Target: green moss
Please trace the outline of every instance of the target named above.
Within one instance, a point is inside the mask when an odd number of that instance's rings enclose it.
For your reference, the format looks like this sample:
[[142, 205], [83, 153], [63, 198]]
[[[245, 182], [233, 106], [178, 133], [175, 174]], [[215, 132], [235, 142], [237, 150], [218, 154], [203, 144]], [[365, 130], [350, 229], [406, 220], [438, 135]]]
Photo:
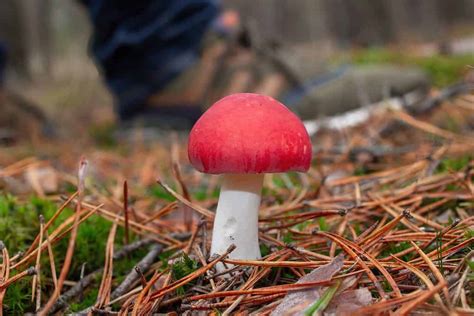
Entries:
[[[174, 280], [178, 280], [192, 273], [198, 269], [198, 262], [192, 259], [187, 255], [183, 253], [182, 257], [175, 261], [171, 268], [172, 275]], [[176, 291], [178, 295], [183, 295], [185, 292], [185, 288], [193, 286], [189, 282], [186, 286], [178, 288]]]
[[285, 183], [283, 179], [279, 176], [274, 176], [272, 177], [273, 183], [274, 185], [279, 188], [287, 188]]
[[85, 293], [84, 292], [80, 301], [71, 303], [69, 307], [69, 311], [74, 312], [78, 312], [87, 308], [95, 304], [97, 299], [97, 296], [99, 288], [98, 287], [94, 287], [89, 290], [88, 289]]
[[470, 282], [474, 282], [474, 261], [470, 260], [468, 260], [467, 263], [470, 269], [470, 273], [468, 274], [468, 278]]
[[173, 279], [178, 280], [190, 274], [195, 271], [198, 267], [198, 262], [192, 259], [188, 256], [188, 255], [184, 254], [180, 258], [176, 260], [171, 269], [172, 271]]
[[367, 169], [368, 168], [362, 167], [364, 166], [360, 166], [356, 168], [353, 173], [354, 176], [360, 176], [365, 175], [369, 173]]
[[157, 184], [155, 185], [153, 185], [150, 189], [149, 194], [157, 198], [171, 202], [177, 200], [161, 186]]
[[220, 190], [219, 187], [216, 187], [209, 195], [207, 191], [207, 188], [203, 187], [202, 187], [195, 192], [193, 194], [194, 199], [198, 201], [204, 201], [211, 198], [218, 198]]
[[465, 233], [465, 239], [469, 239], [474, 237], [474, 230], [472, 229], [467, 229]]
[[20, 280], [8, 287], [4, 300], [4, 313], [7, 315], [23, 315], [27, 312], [33, 312], [32, 308], [31, 299], [31, 277]]
[[319, 217], [318, 219], [319, 225], [319, 229], [322, 231], [328, 231], [329, 229], [329, 227], [325, 219], [325, 217]]
[[351, 57], [353, 62], [360, 65], [373, 64], [394, 64], [418, 66], [428, 73], [431, 78], [434, 85], [438, 87], [441, 87], [452, 84], [458, 81], [467, 70], [469, 65], [474, 65], [474, 55], [447, 56], [435, 55], [427, 57], [415, 56], [404, 53], [378, 48], [370, 48], [372, 49], [363, 50], [355, 52]]
[[162, 252], [159, 256], [159, 258], [162, 263], [162, 267], [161, 267], [163, 270], [168, 268], [169, 266], [168, 262], [169, 262], [170, 257], [177, 251], [175, 250], [167, 250], [169, 251]]
[[451, 171], [459, 171], [466, 167], [469, 163], [469, 161], [473, 158], [469, 156], [462, 156], [464, 157], [452, 158], [445, 158], [441, 161], [436, 170], [436, 173], [443, 173]]
[[[411, 244], [408, 242], [401, 242], [397, 243], [388, 243], [389, 247], [383, 251], [382, 250], [381, 257], [387, 257], [391, 254], [396, 254], [405, 250], [411, 247]], [[412, 254], [408, 254], [401, 257], [401, 259], [405, 261], [410, 261], [413, 256]]]
[[305, 220], [307, 221], [304, 221], [294, 226], [295, 229], [299, 231], [304, 231], [306, 228], [311, 222], [310, 220]]
[[32, 198], [24, 204], [19, 204], [16, 198], [7, 194], [0, 194], [0, 237], [9, 251], [10, 254], [14, 254], [22, 250], [26, 250], [28, 246], [34, 239], [39, 230], [39, 215], [43, 213], [46, 218], [49, 215], [54, 213], [55, 208], [54, 204], [48, 201], [36, 198]]
[[[11, 256], [20, 251], [26, 250], [39, 232], [39, 215], [43, 214], [47, 222], [60, 206], [48, 200], [33, 197], [24, 202], [20, 202], [12, 196], [7, 194], [0, 194], [0, 235]], [[79, 226], [72, 264], [68, 276], [69, 281], [79, 279], [82, 264], [86, 264], [86, 274], [104, 266], [106, 242], [112, 223], [94, 214]], [[6, 310], [8, 315], [15, 315], [33, 311], [33, 305], [30, 300], [31, 292], [31, 276], [12, 285], [7, 289], [5, 299]], [[128, 272], [132, 269], [136, 262], [146, 254], [146, 249], [134, 253], [126, 260], [121, 260], [114, 263], [114, 275], [119, 277], [114, 278], [114, 283], [118, 284]], [[63, 262], [65, 253], [68, 245], [69, 235], [65, 237], [53, 246], [58, 272]], [[96, 293], [86, 290], [84, 294], [84, 300], [73, 305], [70, 310], [77, 311], [89, 306], [96, 300]], [[65, 220], [73, 214], [73, 209], [66, 208], [49, 229], [49, 234]], [[44, 280], [51, 278], [47, 256], [43, 254], [41, 274]], [[119, 226], [115, 240], [119, 248], [123, 243], [124, 229]], [[47, 298], [50, 288], [44, 287], [43, 296]]]
[[293, 242], [294, 242], [293, 234], [290, 232], [288, 232], [282, 236], [282, 240], [285, 244], [289, 244]]
[[353, 227], [358, 237], [362, 232], [362, 230], [359, 222], [355, 222], [354, 224], [353, 222]]
[[260, 245], [260, 250], [262, 257], [264, 257], [270, 254], [271, 252], [270, 253], [270, 248], [266, 245], [262, 243]]

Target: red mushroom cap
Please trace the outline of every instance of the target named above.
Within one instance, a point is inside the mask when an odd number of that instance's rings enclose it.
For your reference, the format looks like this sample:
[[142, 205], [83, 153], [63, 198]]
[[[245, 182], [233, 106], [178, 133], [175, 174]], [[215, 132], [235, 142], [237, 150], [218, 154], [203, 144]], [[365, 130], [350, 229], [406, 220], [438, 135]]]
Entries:
[[282, 104], [270, 97], [251, 93], [240, 93], [227, 96], [217, 102], [206, 111], [193, 127], [189, 135], [188, 156], [192, 165], [201, 172], [214, 174], [229, 173], [237, 174], [248, 173], [268, 173], [292, 171], [307, 171], [310, 165], [312, 153], [311, 141], [305, 128], [300, 119]]

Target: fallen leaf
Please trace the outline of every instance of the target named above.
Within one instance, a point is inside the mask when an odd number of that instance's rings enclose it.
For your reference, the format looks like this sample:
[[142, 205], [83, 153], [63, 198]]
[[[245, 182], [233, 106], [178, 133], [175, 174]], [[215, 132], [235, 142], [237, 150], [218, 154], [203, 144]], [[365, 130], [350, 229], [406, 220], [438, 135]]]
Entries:
[[[271, 314], [271, 316], [296, 315], [304, 315], [304, 310], [320, 298], [322, 294], [328, 287], [316, 286], [311, 289], [289, 292], [282, 301]], [[339, 255], [333, 260], [327, 264], [315, 269], [296, 282], [297, 284], [302, 283], [315, 282], [327, 280], [331, 279], [336, 273], [342, 269], [344, 261], [343, 255]]]
[[332, 300], [330, 304], [325, 311], [323, 315], [349, 315], [353, 314], [355, 310], [368, 305], [372, 303], [372, 296], [370, 292], [367, 288], [359, 288], [361, 289], [348, 290], [339, 294]]
[[[273, 316], [301, 316], [310, 314], [313, 307], [319, 303], [327, 303], [324, 298], [327, 294], [335, 296], [329, 297], [329, 303], [324, 310], [324, 315], [350, 315], [360, 308], [371, 304], [373, 299], [371, 294], [368, 288], [352, 289], [358, 279], [354, 277], [347, 277], [343, 281], [330, 286], [317, 286], [311, 289], [289, 292], [283, 300], [271, 314]], [[330, 279], [338, 272], [342, 269], [344, 260], [343, 255], [339, 255], [331, 262], [312, 271], [300, 279], [297, 283], [301, 283], [322, 281]]]

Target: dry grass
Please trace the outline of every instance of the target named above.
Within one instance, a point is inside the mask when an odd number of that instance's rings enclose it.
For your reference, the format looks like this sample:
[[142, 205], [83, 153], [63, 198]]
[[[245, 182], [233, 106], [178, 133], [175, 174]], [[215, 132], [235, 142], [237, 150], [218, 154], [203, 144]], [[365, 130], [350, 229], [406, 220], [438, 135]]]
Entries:
[[[352, 282], [344, 291], [367, 288], [373, 298], [370, 305], [351, 310], [353, 314], [386, 314], [433, 313], [466, 315], [473, 313], [472, 264], [474, 233], [474, 173], [472, 124], [474, 115], [473, 95], [448, 102], [426, 117], [415, 118], [401, 111], [371, 118], [370, 122], [349, 130], [319, 132], [315, 137], [313, 168], [306, 174], [274, 174], [266, 176], [264, 194], [260, 215], [260, 239], [264, 258], [252, 261], [230, 260], [225, 255], [209, 258], [210, 238], [219, 178], [195, 173], [186, 162], [185, 147], [176, 142], [169, 151], [162, 146], [145, 144], [126, 145], [126, 155], [115, 152], [78, 148], [66, 143], [45, 146], [63, 146], [54, 162], [31, 156], [17, 162], [18, 154], [15, 150], [1, 158], [0, 178], [20, 179], [27, 170], [47, 165], [55, 167], [61, 194], [67, 185], [78, 183], [72, 175], [79, 153], [86, 155], [91, 166], [88, 176], [81, 174], [78, 191], [65, 197], [54, 193], [46, 197], [58, 203], [57, 213], [45, 222], [27, 251], [14, 257], [2, 246], [2, 264], [0, 268], [0, 304], [10, 285], [25, 277], [32, 280], [39, 310], [44, 314], [53, 309], [60, 294], [67, 292], [63, 287], [69, 280], [77, 285], [87, 278], [68, 280], [68, 266], [64, 265], [53, 286], [38, 288], [46, 270], [56, 270], [60, 262], [73, 260], [75, 231], [88, 217], [99, 216], [113, 223], [108, 239], [100, 241], [107, 245], [99, 282], [91, 282], [72, 297], [68, 296], [70, 301], [93, 288], [99, 289], [96, 301], [86, 312], [95, 314], [146, 315], [155, 312], [189, 313], [199, 311], [216, 314], [246, 312], [262, 315], [270, 314], [288, 292], [315, 288], [328, 289], [337, 284], [326, 296], [327, 301], [318, 308], [329, 308], [340, 293], [340, 282]], [[166, 260], [155, 256], [127, 274], [135, 273], [119, 293], [112, 294], [119, 285], [119, 275], [114, 274], [116, 231], [125, 230], [125, 244], [132, 246], [141, 240], [160, 244], [169, 256]], [[343, 268], [333, 276], [321, 281], [295, 283], [312, 269], [329, 264], [338, 254], [343, 254]], [[70, 238], [70, 247], [66, 253], [55, 252], [55, 245], [63, 238]], [[68, 204], [77, 211], [57, 225], [53, 225]], [[229, 265], [230, 278], [222, 277], [223, 273], [216, 274], [214, 266], [219, 262]], [[157, 178], [162, 198], [149, 194]], [[383, 134], [388, 126], [396, 127], [394, 132]], [[36, 266], [37, 277], [28, 277], [34, 272], [29, 265]], [[49, 263], [40, 265], [40, 253]], [[442, 125], [448, 120], [459, 125]]]

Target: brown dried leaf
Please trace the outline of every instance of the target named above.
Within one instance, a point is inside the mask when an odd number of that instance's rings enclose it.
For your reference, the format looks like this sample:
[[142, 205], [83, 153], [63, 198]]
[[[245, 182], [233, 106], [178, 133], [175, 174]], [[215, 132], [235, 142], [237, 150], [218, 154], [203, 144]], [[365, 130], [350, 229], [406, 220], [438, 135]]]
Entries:
[[[271, 314], [271, 316], [294, 315], [303, 315], [304, 310], [318, 299], [327, 287], [317, 286], [311, 289], [290, 292], [285, 296], [283, 300]], [[344, 259], [343, 255], [339, 255], [333, 260], [327, 264], [315, 269], [300, 279], [297, 283], [317, 282], [331, 279], [343, 267]]]
[[367, 288], [359, 288], [361, 289], [349, 290], [345, 291], [336, 296], [331, 302], [325, 311], [324, 315], [351, 315], [356, 310], [367, 305], [371, 304], [372, 300], [372, 296], [370, 292]]

